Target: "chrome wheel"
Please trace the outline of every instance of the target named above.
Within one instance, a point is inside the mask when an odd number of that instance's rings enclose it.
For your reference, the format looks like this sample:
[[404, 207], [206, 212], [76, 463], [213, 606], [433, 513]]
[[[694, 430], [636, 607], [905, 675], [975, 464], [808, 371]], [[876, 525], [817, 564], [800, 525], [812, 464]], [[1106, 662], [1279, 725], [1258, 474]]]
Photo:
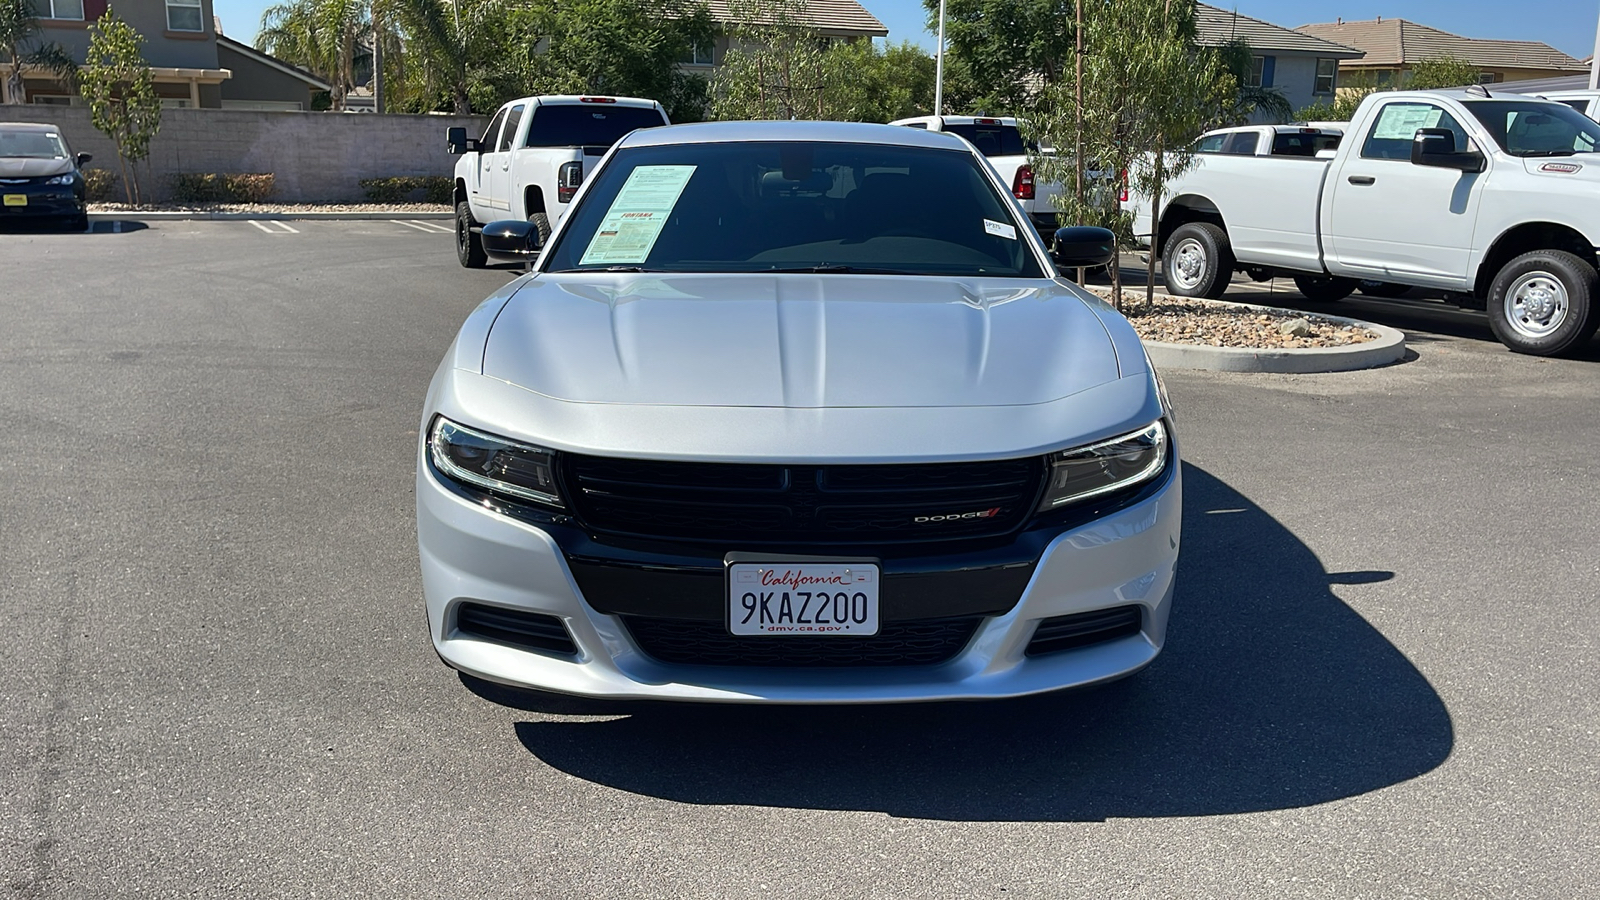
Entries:
[[1199, 240], [1191, 237], [1182, 239], [1172, 248], [1169, 263], [1172, 267], [1171, 277], [1174, 283], [1185, 290], [1194, 290], [1200, 285], [1206, 274], [1208, 262], [1205, 249]]
[[1570, 303], [1567, 291], [1560, 279], [1548, 272], [1534, 271], [1518, 277], [1507, 290], [1503, 301], [1505, 318], [1512, 329], [1519, 334], [1531, 338], [1543, 338], [1556, 331], [1566, 320]]

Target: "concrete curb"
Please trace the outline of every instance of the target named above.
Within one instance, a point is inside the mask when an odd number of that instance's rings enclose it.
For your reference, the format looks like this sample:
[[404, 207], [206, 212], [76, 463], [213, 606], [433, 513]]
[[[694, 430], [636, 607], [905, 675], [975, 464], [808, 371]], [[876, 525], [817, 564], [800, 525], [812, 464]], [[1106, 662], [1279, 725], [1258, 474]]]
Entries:
[[275, 220], [295, 221], [301, 220], [355, 221], [360, 220], [454, 220], [454, 213], [450, 211], [424, 212], [365, 212], [355, 211], [263, 212], [259, 213], [212, 211], [132, 211], [128, 212], [90, 212], [87, 217], [92, 221], [130, 221], [147, 222], [208, 220], [212, 221]]
[[1380, 335], [1376, 341], [1339, 347], [1291, 349], [1258, 349], [1218, 347], [1150, 341], [1143, 341], [1152, 362], [1158, 369], [1179, 368], [1245, 373], [1309, 374], [1351, 371], [1387, 365], [1399, 361], [1405, 354], [1405, 334], [1393, 328], [1351, 318], [1228, 301], [1213, 301], [1231, 306], [1299, 315], [1310, 315], [1340, 323], [1359, 326]]

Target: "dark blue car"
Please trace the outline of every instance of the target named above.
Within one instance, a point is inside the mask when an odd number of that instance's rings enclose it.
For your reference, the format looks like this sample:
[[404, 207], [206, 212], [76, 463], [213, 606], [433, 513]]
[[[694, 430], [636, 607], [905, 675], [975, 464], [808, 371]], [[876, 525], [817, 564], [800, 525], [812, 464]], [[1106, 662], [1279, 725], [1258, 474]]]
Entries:
[[73, 230], [87, 230], [86, 183], [80, 168], [91, 159], [89, 154], [72, 154], [59, 128], [55, 125], [27, 123], [0, 123], [0, 221], [26, 220], [54, 222]]

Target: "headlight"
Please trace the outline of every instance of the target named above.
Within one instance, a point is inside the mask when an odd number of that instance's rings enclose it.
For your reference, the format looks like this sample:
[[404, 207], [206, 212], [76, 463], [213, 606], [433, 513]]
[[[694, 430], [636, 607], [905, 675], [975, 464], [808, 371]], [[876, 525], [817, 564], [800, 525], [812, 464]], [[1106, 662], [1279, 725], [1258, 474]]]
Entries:
[[1169, 439], [1163, 422], [1159, 420], [1144, 428], [1125, 435], [1085, 447], [1058, 452], [1050, 458], [1049, 485], [1038, 511], [1043, 512], [1058, 508], [1064, 505], [1132, 486], [1152, 479], [1164, 469], [1168, 457]]
[[552, 451], [515, 442], [478, 431], [438, 416], [429, 434], [429, 451], [432, 462], [441, 472], [452, 478], [498, 494], [508, 495], [556, 507], [563, 506], [554, 478]]
[[73, 183], [75, 177], [70, 173], [48, 178], [44, 183], [47, 185], [69, 185]]

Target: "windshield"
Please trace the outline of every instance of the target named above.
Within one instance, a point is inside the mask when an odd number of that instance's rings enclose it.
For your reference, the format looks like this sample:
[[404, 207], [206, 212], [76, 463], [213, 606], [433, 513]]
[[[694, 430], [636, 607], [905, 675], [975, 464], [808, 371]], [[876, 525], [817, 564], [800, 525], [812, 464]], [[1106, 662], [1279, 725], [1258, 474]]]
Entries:
[[1012, 212], [1014, 205], [993, 187], [970, 152], [872, 144], [787, 141], [684, 144], [623, 149], [599, 172], [545, 257], [543, 271], [604, 270], [694, 272], [849, 272], [926, 275], [1044, 277]]
[[1537, 101], [1497, 101], [1469, 101], [1464, 104], [1471, 113], [1486, 129], [1503, 151], [1513, 156], [1524, 157], [1567, 156], [1577, 153], [1595, 152], [1600, 140], [1600, 125], [1578, 112], [1562, 104]]
[[969, 124], [954, 124], [946, 123], [943, 127], [944, 131], [958, 135], [974, 145], [984, 157], [1011, 156], [1022, 156], [1027, 154], [1030, 149], [1036, 149], [1023, 139], [1018, 128], [1013, 125], [973, 123]]
[[647, 108], [585, 103], [583, 104], [541, 105], [535, 111], [524, 147], [611, 146], [631, 131], [666, 124], [660, 112], [653, 108]]
[[30, 132], [0, 131], [0, 157], [38, 158], [43, 159], [65, 158], [68, 154], [65, 146], [58, 134], [45, 132]]

